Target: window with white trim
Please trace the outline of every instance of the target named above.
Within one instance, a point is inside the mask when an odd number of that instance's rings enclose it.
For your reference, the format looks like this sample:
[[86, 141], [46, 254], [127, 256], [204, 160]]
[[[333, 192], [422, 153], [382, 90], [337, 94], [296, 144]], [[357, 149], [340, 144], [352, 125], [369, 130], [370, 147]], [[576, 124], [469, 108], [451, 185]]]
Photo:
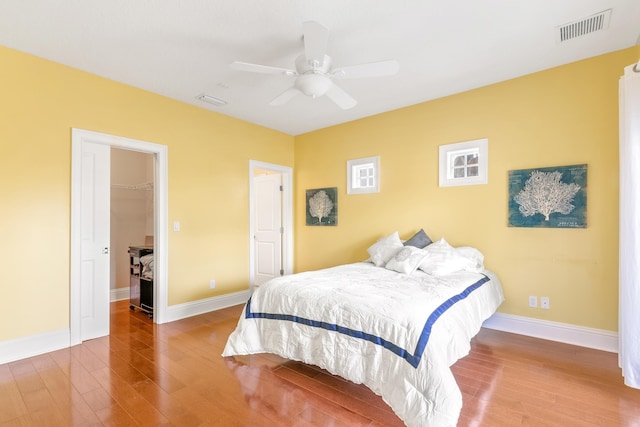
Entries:
[[347, 161], [347, 194], [357, 194], [374, 193], [379, 192], [379, 156], [371, 157], [352, 160]]
[[470, 141], [440, 146], [439, 151], [440, 162], [439, 175], [439, 184], [441, 187], [450, 186], [469, 185], [486, 184], [488, 181], [488, 139], [481, 139]]

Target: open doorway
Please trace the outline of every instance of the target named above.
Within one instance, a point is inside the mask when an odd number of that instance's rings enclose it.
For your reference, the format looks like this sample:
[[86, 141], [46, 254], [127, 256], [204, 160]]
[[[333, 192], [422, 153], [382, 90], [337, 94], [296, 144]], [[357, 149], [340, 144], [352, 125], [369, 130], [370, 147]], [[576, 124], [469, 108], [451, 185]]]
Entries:
[[111, 147], [110, 212], [110, 301], [130, 300], [130, 310], [145, 312], [150, 319], [153, 315], [154, 239], [154, 186], [154, 154]]
[[[154, 219], [153, 223], [154, 269], [154, 323], [166, 323], [167, 299], [167, 237], [168, 211], [167, 195], [168, 189], [167, 146], [79, 129], [72, 129], [71, 243], [70, 306], [70, 345], [76, 345], [85, 340], [108, 334], [110, 295], [109, 272], [111, 268], [110, 234], [101, 232], [110, 229], [110, 173], [111, 149], [116, 148], [150, 154], [153, 158], [153, 183]], [[106, 207], [107, 215], [98, 215]], [[92, 323], [99, 326], [92, 332]]]

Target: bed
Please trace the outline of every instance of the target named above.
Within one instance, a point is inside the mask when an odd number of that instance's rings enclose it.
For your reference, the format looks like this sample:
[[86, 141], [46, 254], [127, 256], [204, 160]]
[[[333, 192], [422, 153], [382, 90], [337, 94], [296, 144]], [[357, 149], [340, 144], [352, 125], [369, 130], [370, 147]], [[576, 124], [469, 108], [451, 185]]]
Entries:
[[462, 396], [450, 368], [458, 359], [468, 354], [471, 340], [478, 332], [484, 320], [491, 316], [504, 299], [500, 282], [494, 273], [484, 268], [483, 256], [477, 249], [468, 247], [454, 248], [442, 239], [423, 248], [404, 242], [395, 233], [378, 241], [369, 248], [370, 260], [320, 270], [279, 277], [257, 288], [246, 305], [236, 328], [227, 341], [223, 356], [268, 353], [318, 366], [355, 383], [364, 384], [381, 397], [408, 426], [456, 426], [462, 405]]

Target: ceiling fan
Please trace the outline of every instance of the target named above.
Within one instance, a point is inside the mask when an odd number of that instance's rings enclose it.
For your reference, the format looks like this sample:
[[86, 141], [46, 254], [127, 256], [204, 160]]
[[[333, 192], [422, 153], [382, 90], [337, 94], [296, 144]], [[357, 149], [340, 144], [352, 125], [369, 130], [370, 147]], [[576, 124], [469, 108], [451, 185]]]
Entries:
[[357, 101], [335, 83], [332, 79], [346, 79], [376, 77], [393, 75], [398, 72], [399, 66], [397, 60], [392, 60], [333, 68], [331, 57], [326, 54], [326, 50], [329, 33], [328, 29], [319, 23], [312, 21], [308, 21], [303, 24], [304, 53], [297, 57], [295, 61], [295, 70], [283, 68], [236, 61], [230, 64], [231, 68], [243, 71], [266, 74], [282, 74], [296, 78], [293, 86], [274, 98], [268, 105], [279, 106], [284, 104], [300, 93], [315, 98], [325, 95], [343, 109], [350, 109], [356, 105]]

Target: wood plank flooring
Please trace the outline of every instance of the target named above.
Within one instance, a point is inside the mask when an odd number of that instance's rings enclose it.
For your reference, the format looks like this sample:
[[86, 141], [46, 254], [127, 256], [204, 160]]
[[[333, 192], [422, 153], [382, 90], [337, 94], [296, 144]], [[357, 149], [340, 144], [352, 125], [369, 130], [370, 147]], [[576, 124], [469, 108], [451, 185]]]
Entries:
[[[235, 327], [242, 308], [238, 306], [163, 325], [155, 325], [141, 313], [129, 313], [128, 301], [112, 303], [111, 335], [72, 347], [0, 366], [0, 426], [264, 426], [375, 427], [404, 425], [381, 399], [363, 386], [356, 385], [314, 367], [268, 355], [223, 359], [220, 355], [229, 334]], [[485, 329], [473, 340], [471, 353], [452, 367], [463, 394], [464, 403], [459, 426], [640, 426], [640, 390], [625, 387], [617, 367], [617, 355], [609, 353]]]

